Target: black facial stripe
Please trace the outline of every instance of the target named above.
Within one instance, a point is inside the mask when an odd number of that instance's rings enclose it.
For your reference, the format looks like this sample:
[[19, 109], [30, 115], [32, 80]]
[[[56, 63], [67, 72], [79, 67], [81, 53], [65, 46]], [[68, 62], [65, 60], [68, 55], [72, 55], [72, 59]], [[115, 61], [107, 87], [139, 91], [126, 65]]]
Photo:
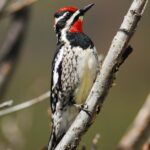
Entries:
[[58, 12], [54, 14], [55, 19], [56, 18], [60, 18], [59, 17], [64, 15], [65, 11], [63, 12]]
[[54, 15], [55, 18], [58, 18], [62, 16], [67, 12], [69, 13], [67, 13], [67, 17], [71, 18], [70, 17], [73, 13], [74, 12], [64, 11], [62, 12], [56, 12]]
[[[59, 39], [61, 31], [65, 26], [67, 21], [73, 14], [73, 12], [65, 11], [63, 12], [59, 12], [55, 13], [54, 17], [55, 15], [55, 18], [59, 18], [62, 17], [62, 19], [61, 19], [57, 22], [55, 26], [55, 30], [58, 36]], [[64, 17], [61, 16], [65, 15], [64, 16]]]

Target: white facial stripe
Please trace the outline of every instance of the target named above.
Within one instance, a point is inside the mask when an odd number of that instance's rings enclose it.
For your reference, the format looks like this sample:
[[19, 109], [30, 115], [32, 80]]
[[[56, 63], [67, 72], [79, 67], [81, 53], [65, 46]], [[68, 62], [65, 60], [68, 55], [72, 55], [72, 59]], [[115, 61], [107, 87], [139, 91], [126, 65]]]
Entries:
[[65, 13], [61, 16], [59, 18], [55, 18], [55, 24], [56, 24], [67, 15], [68, 12]]
[[66, 24], [66, 28], [69, 29], [73, 21], [78, 14], [79, 16], [80, 11], [79, 10], [75, 12], [67, 22]]
[[68, 41], [66, 37], [66, 30], [67, 32], [70, 28], [73, 21], [78, 14], [79, 16], [80, 10], [77, 10], [66, 23], [65, 27], [62, 31], [62, 37], [61, 37], [63, 41], [66, 41], [64, 42], [68, 43]]
[[59, 53], [58, 54], [56, 59], [58, 60], [55, 60], [55, 64], [53, 74], [53, 85], [55, 88], [55, 84], [56, 85], [58, 81], [59, 75], [57, 71], [58, 68], [60, 63], [61, 63], [63, 56], [63, 48], [61, 48]]

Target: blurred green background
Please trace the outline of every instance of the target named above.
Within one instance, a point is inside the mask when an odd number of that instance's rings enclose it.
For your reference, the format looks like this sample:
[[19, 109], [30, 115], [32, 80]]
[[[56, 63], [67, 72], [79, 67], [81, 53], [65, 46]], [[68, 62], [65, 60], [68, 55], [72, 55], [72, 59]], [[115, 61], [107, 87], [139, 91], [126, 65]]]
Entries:
[[[96, 4], [86, 15], [84, 19], [84, 31], [91, 37], [95, 44], [99, 53], [106, 54], [113, 38], [123, 19], [132, 1], [130, 0], [114, 0], [116, 1], [108, 0], [93, 0], [95, 1], [87, 0], [39, 0], [32, 8], [30, 22], [27, 34], [26, 39], [23, 45], [19, 61], [15, 72], [7, 90], [4, 100], [14, 99], [16, 104], [38, 96], [43, 93], [49, 90], [50, 84], [50, 78], [51, 62], [56, 46], [56, 41], [55, 34], [53, 30], [53, 25], [54, 21], [53, 16], [54, 12], [59, 8], [68, 5], [76, 6], [80, 8], [92, 2]], [[117, 76], [116, 85], [111, 89], [106, 101], [101, 112], [96, 121], [87, 133], [82, 139], [81, 145], [85, 144], [89, 147], [93, 138], [96, 133], [100, 133], [101, 136], [99, 144], [99, 149], [107, 150], [114, 149], [122, 136], [125, 132], [134, 118], [150, 91], [150, 14], [150, 3], [148, 6], [144, 14], [136, 32], [130, 43], [133, 47], [134, 51], [121, 68]], [[47, 144], [50, 132], [49, 123], [50, 119], [47, 112], [49, 105], [49, 99], [28, 109], [0, 118], [0, 150], [5, 150], [10, 147], [14, 150], [38, 150], [42, 147]], [[8, 23], [8, 19], [5, 19], [0, 22], [0, 44], [1, 44], [7, 31]]]

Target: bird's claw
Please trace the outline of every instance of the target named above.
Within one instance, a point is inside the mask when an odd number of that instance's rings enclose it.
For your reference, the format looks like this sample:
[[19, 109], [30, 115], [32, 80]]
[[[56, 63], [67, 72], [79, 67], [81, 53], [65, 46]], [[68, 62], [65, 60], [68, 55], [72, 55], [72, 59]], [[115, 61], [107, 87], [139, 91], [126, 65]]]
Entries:
[[77, 107], [81, 112], [81, 110], [85, 112], [86, 112], [91, 118], [92, 114], [88, 109], [88, 105], [84, 104], [74, 104], [76, 108]]

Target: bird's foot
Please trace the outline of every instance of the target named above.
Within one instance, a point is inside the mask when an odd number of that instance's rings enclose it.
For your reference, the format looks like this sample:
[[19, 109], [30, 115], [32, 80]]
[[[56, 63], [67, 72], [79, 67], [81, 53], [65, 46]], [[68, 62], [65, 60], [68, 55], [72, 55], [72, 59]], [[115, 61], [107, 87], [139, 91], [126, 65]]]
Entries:
[[92, 114], [88, 109], [88, 106], [85, 104], [74, 104], [74, 106], [78, 109], [79, 109], [80, 112], [81, 110], [85, 112], [86, 112], [91, 118]]

